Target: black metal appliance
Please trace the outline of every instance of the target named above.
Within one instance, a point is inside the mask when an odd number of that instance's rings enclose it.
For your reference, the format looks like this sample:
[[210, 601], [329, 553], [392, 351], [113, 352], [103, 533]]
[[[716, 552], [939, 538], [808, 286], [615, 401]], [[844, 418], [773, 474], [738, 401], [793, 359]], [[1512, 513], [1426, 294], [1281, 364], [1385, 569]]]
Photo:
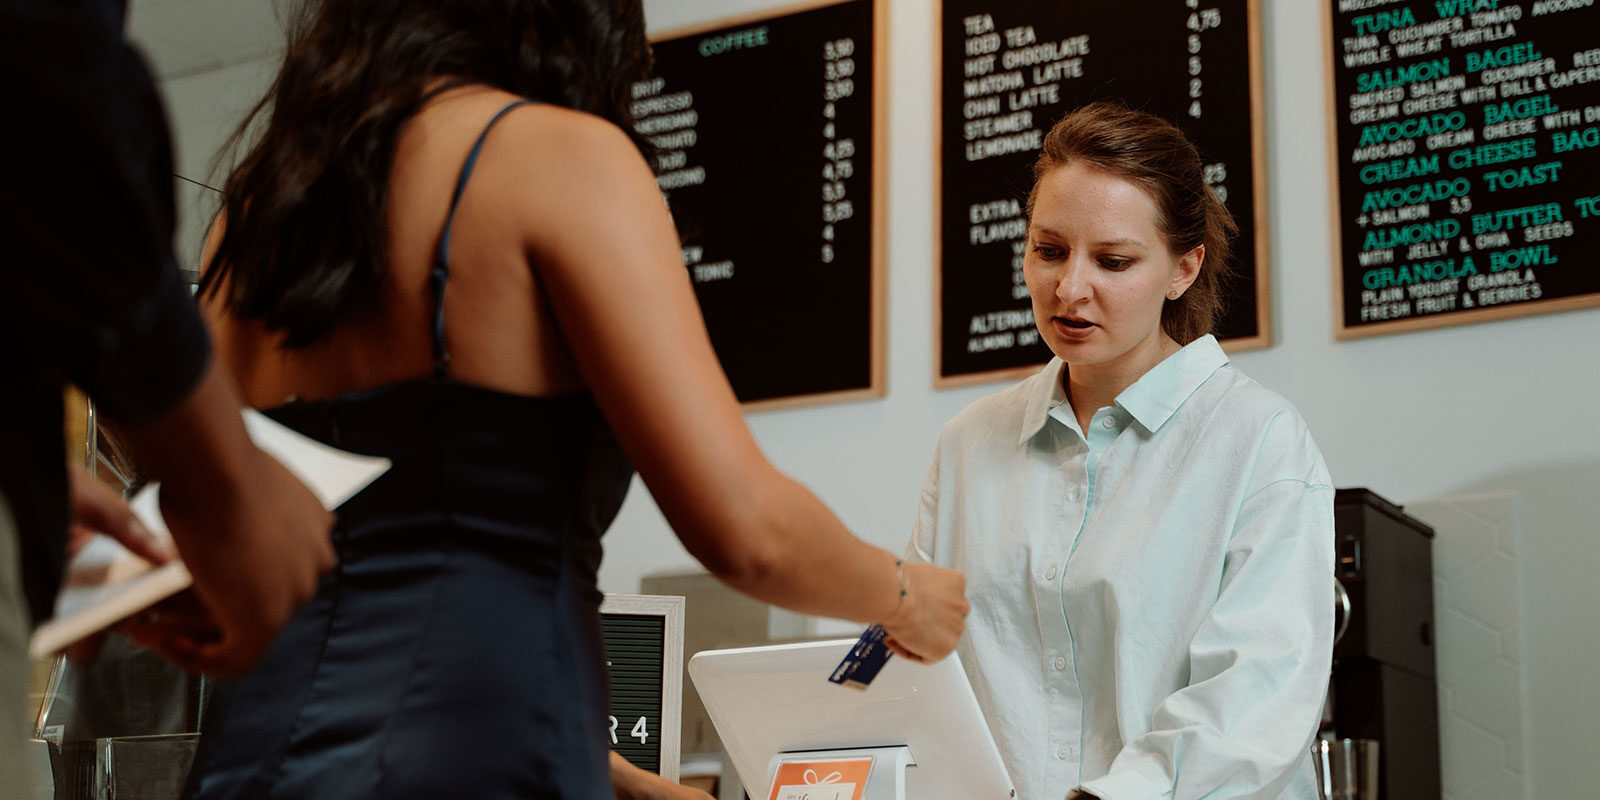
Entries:
[[1329, 712], [1326, 721], [1335, 737], [1379, 740], [1380, 799], [1385, 800], [1440, 800], [1441, 790], [1431, 551], [1434, 530], [1367, 488], [1340, 489], [1335, 493], [1336, 575], [1348, 599], [1347, 627], [1334, 648]]

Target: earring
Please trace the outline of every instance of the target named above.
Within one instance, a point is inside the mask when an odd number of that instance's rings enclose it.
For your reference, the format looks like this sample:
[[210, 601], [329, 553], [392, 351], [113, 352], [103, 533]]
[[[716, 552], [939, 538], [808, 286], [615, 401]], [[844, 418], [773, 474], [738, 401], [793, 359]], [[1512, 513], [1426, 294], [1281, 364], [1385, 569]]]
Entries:
[[1180, 292], [1176, 289], [1173, 289], [1168, 292], [1168, 298], [1175, 300], [1179, 297]]

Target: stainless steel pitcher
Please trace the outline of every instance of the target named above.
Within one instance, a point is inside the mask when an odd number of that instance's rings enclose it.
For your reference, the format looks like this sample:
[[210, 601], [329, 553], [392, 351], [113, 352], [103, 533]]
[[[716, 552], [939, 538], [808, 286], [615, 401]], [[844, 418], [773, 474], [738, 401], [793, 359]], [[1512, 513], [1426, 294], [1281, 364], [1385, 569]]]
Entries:
[[1379, 741], [1367, 739], [1317, 739], [1311, 747], [1316, 773], [1318, 791], [1321, 800], [1377, 800], [1379, 781]]

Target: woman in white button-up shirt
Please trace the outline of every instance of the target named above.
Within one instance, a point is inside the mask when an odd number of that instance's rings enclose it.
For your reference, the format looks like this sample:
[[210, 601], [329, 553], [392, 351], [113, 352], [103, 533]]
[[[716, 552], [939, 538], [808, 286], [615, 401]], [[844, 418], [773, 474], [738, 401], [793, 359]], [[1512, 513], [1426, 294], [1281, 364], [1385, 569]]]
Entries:
[[1308, 747], [1317, 727], [1328, 681], [1333, 631], [1333, 488], [1304, 420], [1287, 401], [1236, 371], [1212, 336], [1233, 222], [1203, 181], [1200, 156], [1178, 129], [1156, 117], [1098, 103], [1063, 118], [1045, 139], [1031, 196], [1025, 270], [1037, 325], [1056, 357], [1041, 373], [969, 406], [946, 425], [924, 490], [909, 556], [966, 572], [972, 611], [959, 651], [1022, 800], [1097, 797], [1109, 800], [1315, 799]]

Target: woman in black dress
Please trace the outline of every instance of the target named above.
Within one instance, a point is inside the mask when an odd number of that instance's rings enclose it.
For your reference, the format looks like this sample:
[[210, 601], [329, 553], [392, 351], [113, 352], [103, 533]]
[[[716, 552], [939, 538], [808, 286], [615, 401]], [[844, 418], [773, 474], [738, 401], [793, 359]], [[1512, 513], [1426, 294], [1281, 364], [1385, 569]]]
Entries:
[[646, 76], [649, 57], [639, 2], [563, 0], [327, 0], [309, 5], [291, 38], [280, 78], [243, 128], [260, 134], [226, 182], [224, 212], [210, 235], [202, 295], [219, 350], [250, 403], [296, 429], [340, 448], [391, 458], [392, 470], [340, 509], [334, 539], [341, 563], [252, 674], [215, 692], [190, 788], [196, 798], [472, 797], [608, 798], [605, 669], [598, 629], [600, 543], [636, 467], [685, 546], [724, 582], [761, 600], [812, 614], [884, 623], [903, 654], [933, 659], [953, 650], [967, 608], [958, 572], [908, 564], [855, 538], [816, 497], [775, 470], [758, 451], [708, 341], [668, 214], [632, 131], [626, 104], [631, 83]]

